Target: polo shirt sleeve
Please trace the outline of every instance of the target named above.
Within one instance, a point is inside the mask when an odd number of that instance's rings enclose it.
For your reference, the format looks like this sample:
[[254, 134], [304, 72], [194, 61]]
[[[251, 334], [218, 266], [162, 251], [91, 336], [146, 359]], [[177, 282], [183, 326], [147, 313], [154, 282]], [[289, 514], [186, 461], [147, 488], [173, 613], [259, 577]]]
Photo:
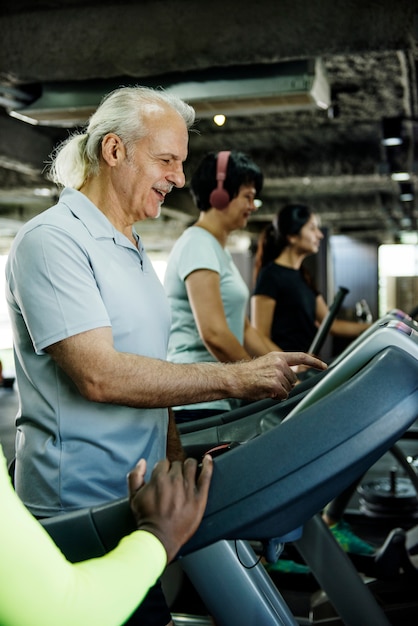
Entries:
[[87, 252], [62, 228], [46, 225], [32, 229], [25, 234], [12, 260], [9, 284], [31, 337], [35, 350], [39, 354], [48, 346], [67, 337], [96, 328], [110, 325], [110, 321], [94, 276]]
[[9, 478], [4, 457], [0, 445], [0, 496], [2, 504], [0, 519], [0, 625], [5, 626], [58, 626], [117, 626], [126, 621], [161, 574], [166, 564], [166, 555], [164, 547], [154, 535], [144, 531], [136, 531], [123, 539], [115, 549], [102, 557], [74, 564], [68, 562], [47, 533], [28, 511], [15, 493]]

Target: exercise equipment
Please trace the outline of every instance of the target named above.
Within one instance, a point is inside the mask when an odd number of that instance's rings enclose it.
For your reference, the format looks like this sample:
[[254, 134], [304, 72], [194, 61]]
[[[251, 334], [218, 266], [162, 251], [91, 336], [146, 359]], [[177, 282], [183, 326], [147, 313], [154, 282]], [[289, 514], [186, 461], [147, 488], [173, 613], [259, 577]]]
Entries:
[[[292, 390], [287, 400], [283, 401], [272, 399], [267, 399], [252, 403], [234, 410], [202, 420], [196, 420], [178, 425], [183, 445], [192, 456], [200, 457], [205, 451], [234, 442], [243, 443], [263, 433], [280, 424], [308, 393], [324, 379], [326, 379], [341, 362], [345, 362], [350, 369], [350, 363], [356, 364], [358, 351], [365, 355], [379, 349], [379, 343], [381, 346], [390, 345], [392, 336], [395, 343], [398, 335], [396, 328], [398, 323], [403, 325], [405, 332], [409, 334], [408, 326], [414, 336], [418, 331], [418, 325], [407, 315], [398, 309], [394, 309], [378, 320], [336, 358], [325, 371], [317, 371], [311, 376], [305, 379]], [[402, 340], [402, 344], [406, 350], [410, 346], [410, 342]], [[328, 390], [321, 387], [319, 393], [322, 394]], [[371, 338], [376, 332], [378, 337], [371, 342]], [[384, 331], [385, 327], [389, 329], [389, 334]], [[333, 376], [333, 381], [340, 379]], [[344, 370], [344, 376], [349, 370]], [[353, 357], [349, 356], [354, 353]]]
[[[418, 333], [418, 324], [404, 312], [398, 309], [393, 309], [383, 317], [376, 321], [347, 347], [339, 356], [335, 358], [326, 371], [309, 370], [309, 375], [300, 382], [290, 393], [288, 400], [267, 399], [254, 402], [224, 413], [202, 420], [196, 420], [177, 425], [181, 434], [183, 445], [197, 456], [203, 453], [207, 449], [231, 441], [241, 441], [257, 435], [282, 421], [298, 403], [320, 380], [328, 375], [335, 366], [348, 357], [350, 353], [377, 331], [383, 328], [390, 322], [402, 322]], [[239, 424], [233, 424], [239, 420]], [[337, 294], [336, 298], [342, 297]], [[207, 431], [202, 435], [203, 430]]]
[[402, 517], [401, 516], [418, 518], [418, 502], [416, 489], [409, 478], [396, 476], [396, 469], [390, 471], [389, 476], [380, 477], [360, 485], [358, 489], [360, 496], [360, 511], [365, 511], [368, 516], [381, 518]]
[[347, 288], [340, 286], [329, 309], [327, 314], [324, 318], [307, 352], [313, 354], [318, 354], [323, 346], [333, 322], [337, 315], [346, 296], [350, 292]]
[[[365, 626], [390, 624], [383, 612], [359, 577], [351, 562], [334, 541], [334, 552], [326, 525], [319, 523], [316, 513], [328, 502], [366, 472], [401, 436], [417, 418], [418, 396], [418, 332], [406, 325], [392, 320], [383, 324], [328, 372], [290, 411], [285, 418], [274, 424], [274, 407], [264, 408], [260, 413], [267, 417], [268, 425], [256, 413], [257, 431], [244, 442], [242, 438], [224, 454], [214, 460], [214, 473], [205, 516], [197, 532], [183, 548], [179, 556], [186, 567], [205, 570], [209, 551], [218, 549], [225, 557], [213, 556], [221, 572], [231, 560], [231, 542], [243, 541], [242, 549], [252, 551], [246, 540], [266, 540], [296, 532], [303, 526], [303, 534], [298, 541], [308, 563], [346, 624]], [[133, 520], [125, 498], [115, 503], [42, 521], [45, 527], [71, 561], [101, 555], [113, 547], [122, 536], [133, 529]], [[242, 586], [230, 589], [229, 584], [217, 585], [216, 598], [208, 598], [213, 605], [207, 607], [220, 625], [235, 623], [224, 621], [227, 594], [231, 611], [237, 616], [245, 595], [263, 626], [278, 624], [295, 624], [278, 591], [268, 589], [256, 566], [245, 570]], [[201, 579], [194, 571], [193, 581], [202, 597], [215, 583], [202, 573]], [[350, 594], [340, 592], [341, 581], [337, 582], [333, 560], [327, 571], [322, 571], [324, 557], [337, 560], [344, 588], [350, 588]], [[254, 616], [248, 607], [237, 623], [254, 625]], [[326, 548], [326, 556], [317, 548], [319, 537]], [[289, 443], [298, 441], [298, 456]], [[316, 541], [306, 539], [313, 527]], [[232, 567], [242, 567], [238, 561]], [[240, 420], [231, 423], [235, 428]]]

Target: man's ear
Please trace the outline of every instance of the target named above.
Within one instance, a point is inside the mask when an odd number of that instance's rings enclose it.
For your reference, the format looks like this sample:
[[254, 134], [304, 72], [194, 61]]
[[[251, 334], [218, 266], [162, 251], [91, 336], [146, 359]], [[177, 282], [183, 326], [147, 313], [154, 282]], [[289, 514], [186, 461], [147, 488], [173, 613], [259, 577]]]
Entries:
[[101, 149], [102, 157], [108, 165], [113, 166], [119, 162], [121, 158], [125, 158], [126, 152], [125, 147], [122, 141], [118, 135], [114, 133], [107, 133], [103, 139], [101, 145]]

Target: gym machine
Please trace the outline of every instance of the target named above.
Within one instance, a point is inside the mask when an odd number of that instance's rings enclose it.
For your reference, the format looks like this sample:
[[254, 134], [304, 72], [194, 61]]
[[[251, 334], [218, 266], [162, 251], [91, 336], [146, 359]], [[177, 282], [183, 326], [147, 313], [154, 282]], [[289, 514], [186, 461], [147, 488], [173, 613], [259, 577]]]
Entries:
[[[340, 549], [316, 515], [326, 504], [360, 477], [394, 444], [418, 417], [418, 332], [409, 325], [392, 319], [384, 322], [327, 371], [311, 389], [296, 395], [301, 396], [284, 418], [275, 416], [283, 403], [262, 408], [248, 407], [249, 414], [224, 425], [234, 426], [237, 437], [220, 437], [227, 444], [225, 453], [214, 459], [214, 472], [206, 512], [198, 531], [182, 549], [178, 558], [219, 626], [235, 624], [252, 626], [257, 618], [264, 626], [282, 624], [295, 626], [295, 620], [261, 564], [248, 569], [242, 566], [243, 561], [258, 562], [249, 541], [276, 542], [296, 539], [304, 553], [304, 557], [345, 623], [355, 626], [385, 626], [391, 624], [348, 558]], [[42, 523], [69, 559], [74, 561], [100, 555], [113, 548], [124, 534], [131, 532], [134, 526], [127, 499], [46, 520]], [[201, 440], [212, 436], [211, 426], [201, 430]], [[252, 416], [257, 425], [251, 434], [248, 421]], [[245, 433], [239, 433], [241, 418], [245, 424]], [[328, 554], [331, 564], [325, 569], [324, 560]], [[217, 574], [209, 575], [211, 562]], [[334, 574], [337, 560], [339, 575]], [[295, 441], [299, 451], [295, 455]]]

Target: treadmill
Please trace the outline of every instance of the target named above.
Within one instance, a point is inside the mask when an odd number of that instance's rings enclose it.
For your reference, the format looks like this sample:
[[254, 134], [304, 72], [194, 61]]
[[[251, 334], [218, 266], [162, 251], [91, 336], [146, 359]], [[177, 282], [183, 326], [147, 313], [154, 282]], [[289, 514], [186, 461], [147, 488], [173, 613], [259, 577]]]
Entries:
[[[387, 626], [391, 623], [358, 574], [347, 555], [341, 550], [317, 514], [330, 501], [365, 473], [402, 435], [418, 417], [418, 332], [408, 324], [392, 319], [383, 322], [302, 395], [284, 418], [275, 416], [281, 405], [264, 407], [255, 414], [256, 432], [239, 433], [240, 418], [233, 421], [236, 437], [230, 439], [224, 453], [214, 459], [214, 471], [205, 515], [197, 532], [182, 549], [177, 557], [218, 626], [253, 626], [256, 620], [264, 626], [281, 624], [295, 626], [297, 622], [251, 548], [250, 540], [279, 543], [297, 539], [305, 559], [345, 624], [356, 626]], [[45, 520], [42, 523], [69, 559], [75, 561], [100, 555], [113, 548], [123, 535], [133, 530], [134, 524], [127, 498], [116, 502]], [[207, 434], [208, 428], [201, 431], [202, 439]], [[252, 568], [242, 565], [251, 562]]]

